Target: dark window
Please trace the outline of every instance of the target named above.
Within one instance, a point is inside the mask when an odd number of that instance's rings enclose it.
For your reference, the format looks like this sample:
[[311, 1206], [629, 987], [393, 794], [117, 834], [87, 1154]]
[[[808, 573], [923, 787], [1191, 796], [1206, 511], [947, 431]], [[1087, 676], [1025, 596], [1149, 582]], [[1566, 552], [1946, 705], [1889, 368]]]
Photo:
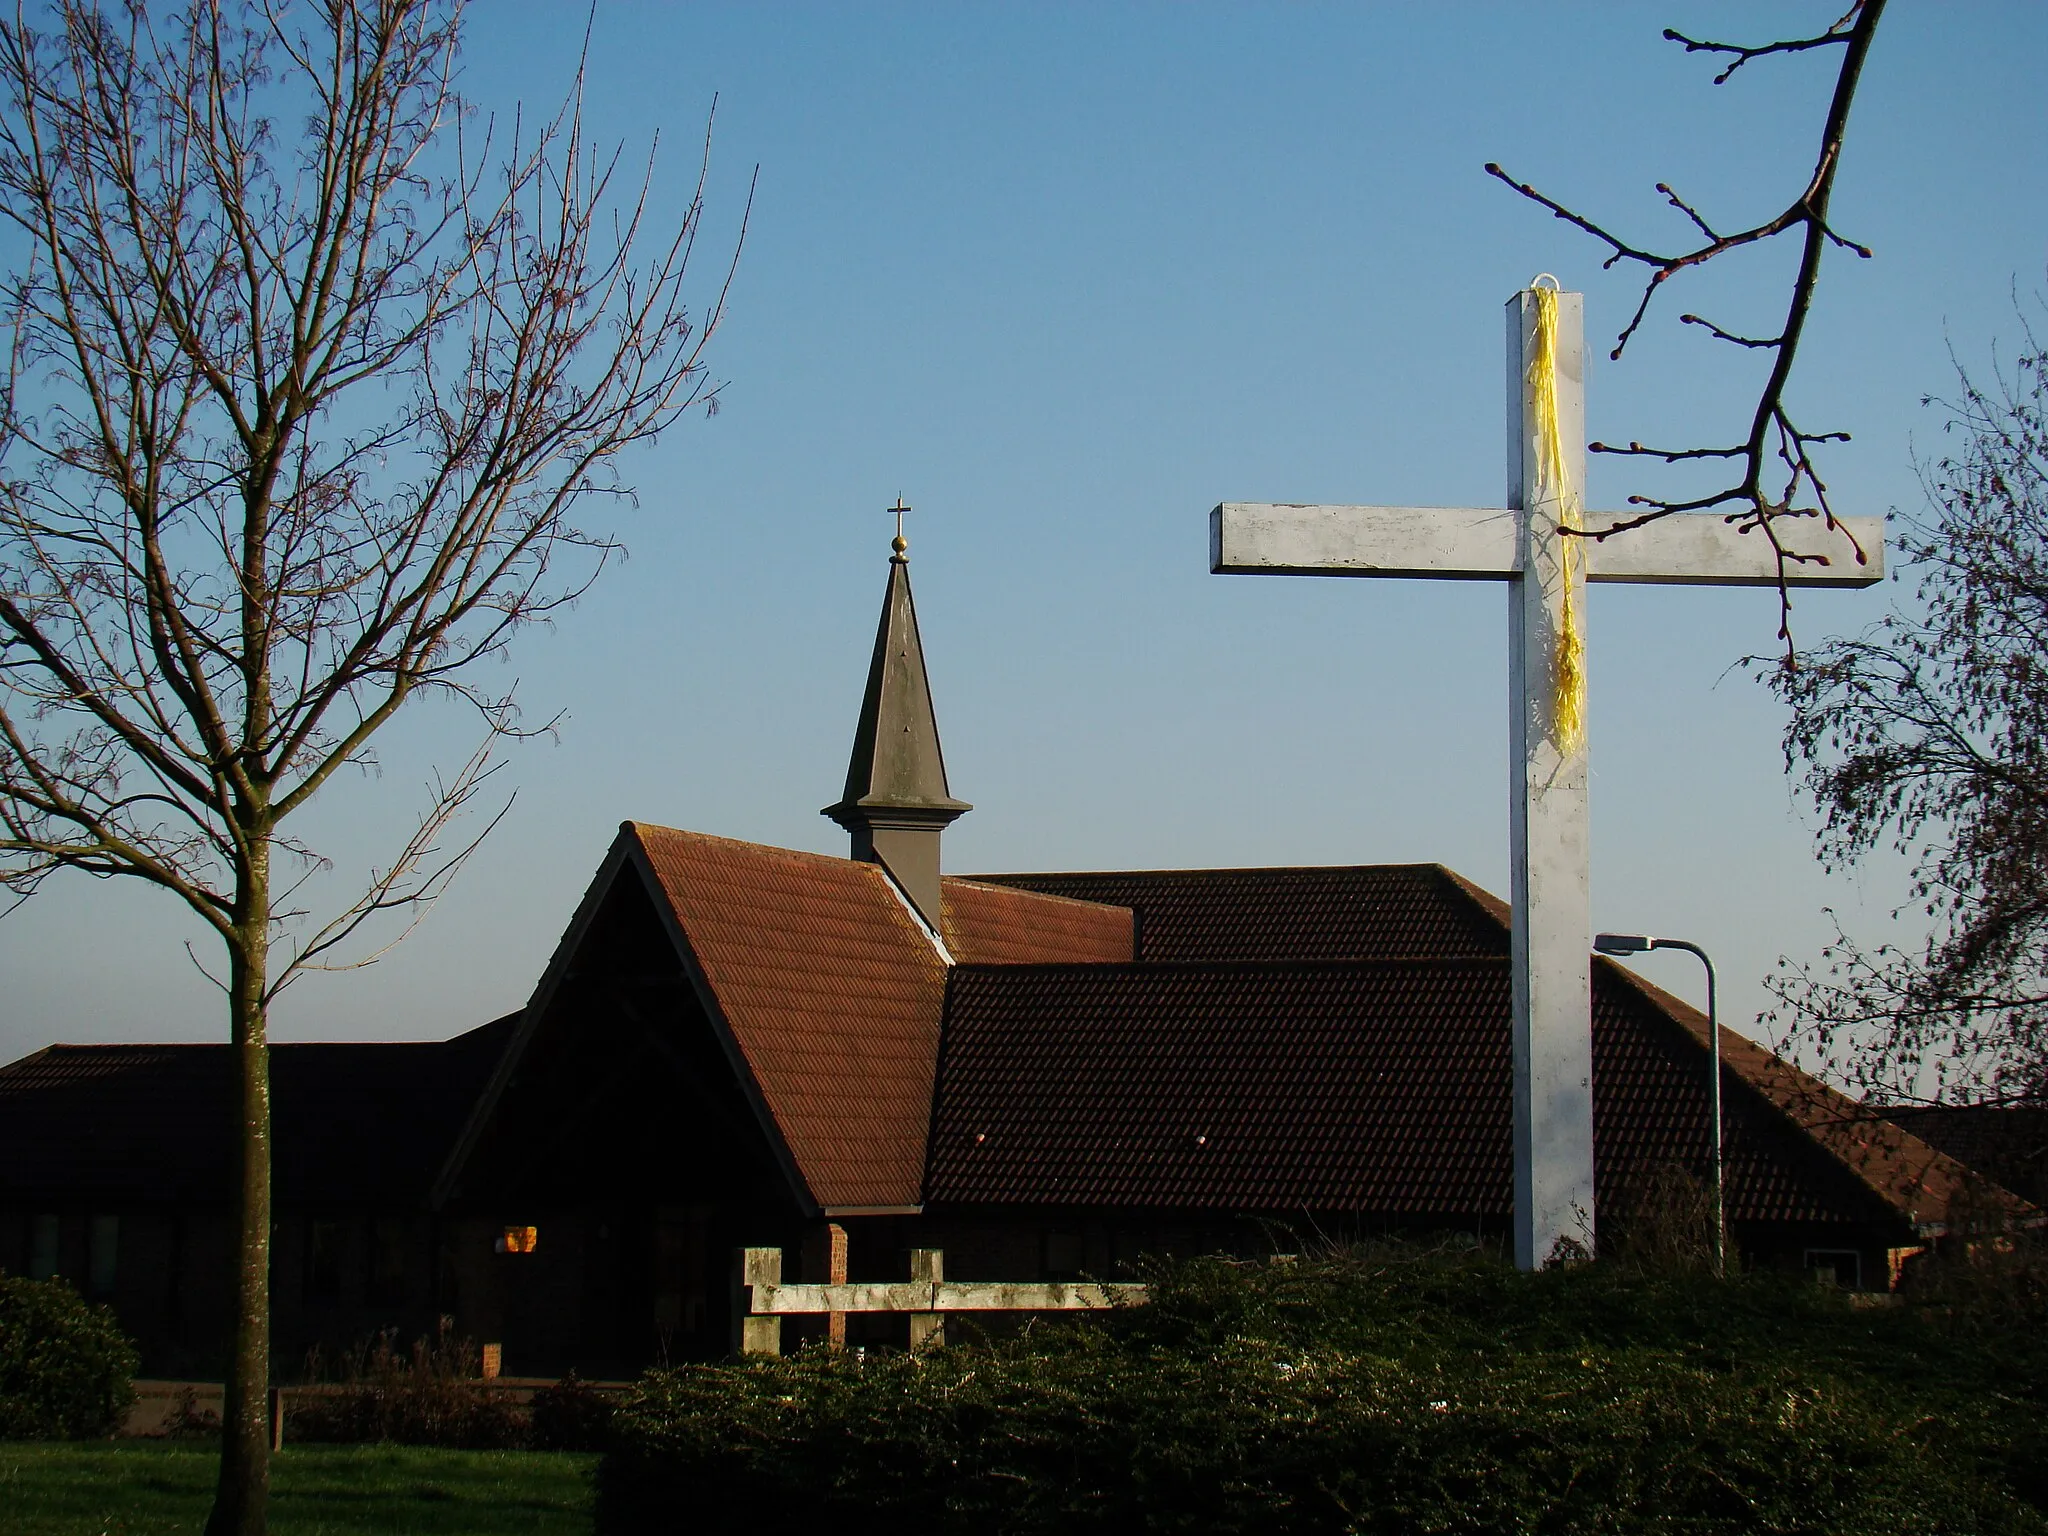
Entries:
[[312, 1305], [336, 1305], [340, 1302], [343, 1242], [344, 1230], [340, 1222], [315, 1220], [308, 1227], [305, 1279], [305, 1300]]
[[1076, 1232], [1051, 1232], [1046, 1235], [1044, 1243], [1044, 1268], [1047, 1279], [1057, 1280], [1078, 1278], [1084, 1264], [1084, 1249], [1082, 1235]]
[[1808, 1249], [1805, 1253], [1805, 1265], [1818, 1279], [1829, 1280], [1845, 1289], [1860, 1289], [1860, 1255], [1856, 1250]]
[[88, 1285], [90, 1294], [96, 1297], [110, 1297], [115, 1289], [118, 1259], [119, 1219], [117, 1215], [101, 1214], [92, 1217], [88, 1229]]
[[54, 1214], [40, 1214], [31, 1218], [29, 1272], [31, 1278], [40, 1280], [54, 1278], [60, 1273], [59, 1249], [60, 1227], [59, 1217]]
[[379, 1218], [372, 1223], [371, 1267], [368, 1299], [372, 1305], [385, 1306], [402, 1305], [407, 1299], [406, 1286], [407, 1274], [406, 1255], [407, 1223], [404, 1218]]

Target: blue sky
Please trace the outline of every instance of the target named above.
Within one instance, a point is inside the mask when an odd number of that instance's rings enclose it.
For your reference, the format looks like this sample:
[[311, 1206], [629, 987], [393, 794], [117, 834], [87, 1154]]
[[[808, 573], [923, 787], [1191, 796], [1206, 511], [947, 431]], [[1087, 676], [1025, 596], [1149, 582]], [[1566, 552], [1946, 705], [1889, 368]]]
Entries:
[[[510, 753], [513, 811], [426, 925], [376, 968], [297, 985], [277, 1007], [277, 1039], [440, 1037], [520, 1004], [621, 819], [637, 818], [820, 851], [845, 845], [816, 809], [837, 796], [884, 577], [890, 501], [910, 501], [913, 572], [954, 792], [978, 806], [946, 836], [951, 870], [1440, 860], [1499, 891], [1507, 869], [1505, 598], [1490, 585], [1215, 578], [1205, 573], [1205, 513], [1220, 499], [1486, 504], [1502, 496], [1500, 304], [1539, 270], [1586, 292], [1589, 343], [1612, 337], [1637, 292], [1595, 246], [1481, 174], [1488, 159], [1649, 241], [1685, 237], [1652, 185], [1666, 179], [1728, 226], [1776, 212], [1809, 168], [1833, 56], [1764, 60], [1714, 89], [1710, 64], [1658, 39], [1664, 25], [1755, 38], [1832, 11], [1805, 5], [598, 5], [589, 68], [592, 127], [637, 149], [661, 135], [656, 210], [675, 216], [714, 92], [720, 101], [705, 249], [729, 243], [755, 165], [760, 195], [713, 367], [729, 383], [716, 419], [692, 419], [625, 466], [639, 503], [615, 515], [632, 558], [510, 663], [531, 720], [563, 712], [558, 737]], [[1863, 513], [1917, 505], [1913, 455], [1936, 444], [1940, 418], [1918, 403], [2015, 333], [2011, 291], [2038, 292], [2048, 257], [2047, 7], [1898, 3], [1874, 46], [1835, 200], [1836, 221], [1877, 259], [1831, 258], [1793, 393], [1806, 420], [1856, 434], [1830, 461], [1838, 506]], [[1685, 935], [1715, 952], [1730, 1021], [1754, 1019], [1771, 963], [1818, 949], [1829, 905], [1875, 936], [1900, 888], [1895, 866], [1829, 878], [1781, 767], [1778, 709], [1735, 663], [1774, 644], [1771, 593], [1603, 588], [1590, 601], [1595, 924]], [[183, 952], [192, 926], [153, 892], [61, 880], [0, 925], [0, 1059], [58, 1040], [220, 1038], [223, 1010]], [[1740, 435], [1755, 369], [1674, 323], [1681, 309], [1767, 330], [1781, 308], [1791, 249], [1733, 260], [1672, 297], [1620, 364], [1597, 363], [1588, 390], [1593, 437], [1705, 441]], [[423, 709], [386, 742], [379, 772], [336, 782], [305, 831], [337, 859], [333, 895], [402, 835], [433, 765], [467, 751], [469, 724]], [[496, 0], [470, 10], [466, 87], [484, 108], [551, 107], [566, 91], [583, 24], [567, 7]], [[1899, 592], [1803, 596], [1801, 638], [1863, 626]], [[1591, 499], [1611, 506], [1643, 482], [1595, 460]], [[1697, 998], [1689, 960], [1657, 960], [1647, 972]]]

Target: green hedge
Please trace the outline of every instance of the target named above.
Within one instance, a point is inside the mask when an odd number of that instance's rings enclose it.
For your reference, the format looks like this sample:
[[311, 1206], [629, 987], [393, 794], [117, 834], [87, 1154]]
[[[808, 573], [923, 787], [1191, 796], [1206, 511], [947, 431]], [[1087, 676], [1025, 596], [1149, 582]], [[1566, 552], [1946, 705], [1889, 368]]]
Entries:
[[675, 1532], [1369, 1532], [2048, 1532], [2025, 1483], [2044, 1458], [2038, 1385], [2001, 1394], [1998, 1369], [1913, 1319], [1857, 1313], [1809, 1286], [1640, 1279], [1598, 1269], [1526, 1278], [1485, 1259], [1381, 1254], [1290, 1266], [1190, 1265], [1155, 1277], [1155, 1304], [1092, 1326], [1041, 1328], [1020, 1341], [927, 1354], [825, 1354], [653, 1373], [618, 1414], [616, 1446], [599, 1469], [599, 1530], [620, 1536]]
[[110, 1435], [133, 1399], [132, 1378], [139, 1362], [134, 1345], [120, 1330], [109, 1308], [86, 1303], [62, 1280], [34, 1281], [0, 1274], [0, 1439], [81, 1439]]

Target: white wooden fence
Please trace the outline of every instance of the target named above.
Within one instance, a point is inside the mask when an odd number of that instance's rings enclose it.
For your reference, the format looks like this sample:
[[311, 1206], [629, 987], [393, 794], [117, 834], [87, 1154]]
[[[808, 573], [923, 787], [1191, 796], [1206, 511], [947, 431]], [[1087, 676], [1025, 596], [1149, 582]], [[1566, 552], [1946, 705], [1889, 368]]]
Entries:
[[911, 1279], [904, 1282], [785, 1284], [782, 1280], [783, 1250], [775, 1248], [745, 1248], [738, 1252], [736, 1268], [736, 1349], [739, 1353], [774, 1355], [781, 1353], [781, 1319], [793, 1315], [825, 1315], [830, 1319], [829, 1336], [835, 1344], [844, 1344], [844, 1316], [853, 1313], [908, 1314], [910, 1347], [914, 1350], [943, 1344], [946, 1314], [972, 1312], [1040, 1312], [1094, 1310], [1145, 1302], [1145, 1285], [1049, 1282], [946, 1282], [943, 1276], [943, 1250], [921, 1249], [911, 1251]]

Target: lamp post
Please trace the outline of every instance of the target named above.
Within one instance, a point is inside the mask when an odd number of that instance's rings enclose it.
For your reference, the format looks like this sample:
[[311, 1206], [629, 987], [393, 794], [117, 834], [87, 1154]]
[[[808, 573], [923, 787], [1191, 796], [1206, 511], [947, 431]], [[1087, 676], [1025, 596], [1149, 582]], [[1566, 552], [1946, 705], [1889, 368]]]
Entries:
[[1725, 1199], [1723, 1169], [1723, 1141], [1721, 1052], [1716, 1005], [1716, 981], [1713, 963], [1703, 948], [1691, 942], [1667, 937], [1603, 933], [1595, 937], [1594, 950], [1607, 956], [1627, 956], [1663, 949], [1681, 950], [1697, 956], [1706, 968], [1711, 1069], [1710, 1100], [1711, 1145], [1711, 1180], [1714, 1204], [1714, 1266], [1717, 1277], [1725, 1276]]

